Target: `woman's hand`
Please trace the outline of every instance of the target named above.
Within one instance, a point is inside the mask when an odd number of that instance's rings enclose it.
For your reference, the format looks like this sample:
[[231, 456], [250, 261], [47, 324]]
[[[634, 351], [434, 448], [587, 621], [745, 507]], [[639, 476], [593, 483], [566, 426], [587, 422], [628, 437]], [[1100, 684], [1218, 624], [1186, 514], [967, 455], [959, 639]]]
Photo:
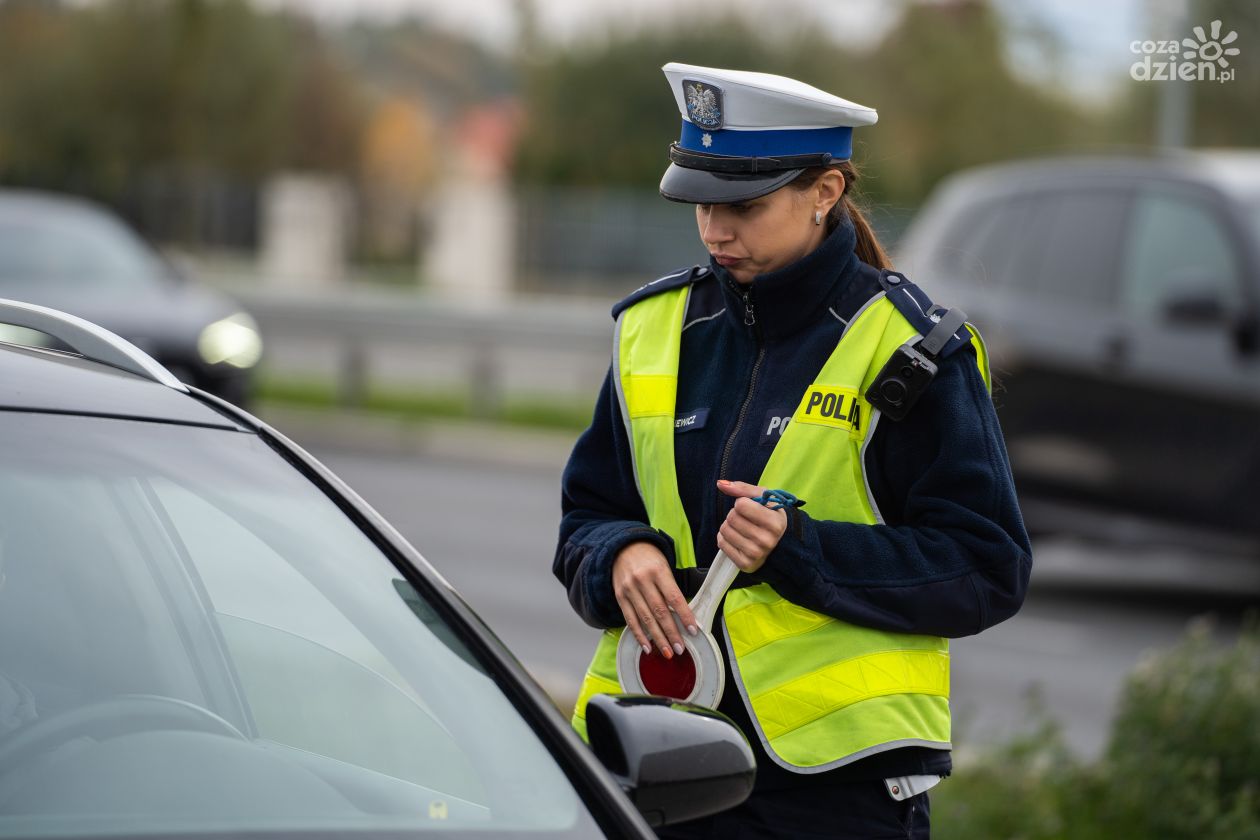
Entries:
[[720, 480], [716, 483], [719, 490], [729, 496], [737, 497], [734, 507], [728, 514], [717, 535], [718, 545], [743, 572], [754, 572], [761, 567], [772, 550], [777, 546], [787, 527], [787, 515], [784, 509], [773, 510], [754, 500], [763, 494], [763, 488], [745, 483]]
[[698, 632], [696, 621], [673, 576], [668, 559], [656, 546], [646, 542], [634, 542], [621, 549], [613, 563], [612, 580], [615, 595], [628, 627], [646, 653], [650, 653], [653, 640], [667, 659], [684, 652], [683, 640], [672, 614], [676, 613], [693, 636]]

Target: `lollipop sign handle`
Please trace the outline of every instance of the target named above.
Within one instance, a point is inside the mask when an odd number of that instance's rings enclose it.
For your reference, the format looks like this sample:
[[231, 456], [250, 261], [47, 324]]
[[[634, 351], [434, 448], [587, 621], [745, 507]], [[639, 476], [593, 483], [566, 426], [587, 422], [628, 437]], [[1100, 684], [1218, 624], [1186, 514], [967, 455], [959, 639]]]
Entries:
[[717, 608], [727, 590], [739, 574], [740, 570], [724, 551], [719, 551], [709, 569], [699, 590], [690, 603], [690, 607], [699, 627], [702, 632], [710, 632]]

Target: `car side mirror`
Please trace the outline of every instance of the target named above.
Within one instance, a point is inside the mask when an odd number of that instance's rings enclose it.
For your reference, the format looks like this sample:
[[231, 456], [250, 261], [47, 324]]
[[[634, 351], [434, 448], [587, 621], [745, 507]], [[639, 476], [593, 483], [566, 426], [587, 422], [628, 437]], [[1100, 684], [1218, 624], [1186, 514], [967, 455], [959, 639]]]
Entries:
[[756, 772], [755, 758], [742, 732], [726, 716], [707, 708], [653, 696], [601, 694], [591, 697], [585, 713], [589, 743], [599, 761], [609, 770], [650, 825], [654, 827], [694, 819], [734, 807], [744, 801], [751, 792]]
[[1221, 296], [1216, 291], [1193, 291], [1176, 294], [1165, 301], [1163, 307], [1164, 316], [1168, 322], [1187, 326], [1208, 326], [1226, 323], [1229, 318], [1229, 310]]

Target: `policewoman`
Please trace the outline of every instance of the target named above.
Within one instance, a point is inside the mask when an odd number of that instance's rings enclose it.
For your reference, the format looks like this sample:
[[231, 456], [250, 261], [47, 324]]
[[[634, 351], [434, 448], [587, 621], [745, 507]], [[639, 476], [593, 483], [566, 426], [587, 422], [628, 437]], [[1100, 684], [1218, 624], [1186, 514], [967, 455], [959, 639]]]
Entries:
[[[940, 307], [906, 277], [895, 272], [851, 195], [858, 175], [850, 160], [853, 129], [876, 122], [876, 111], [784, 77], [671, 63], [663, 68], [682, 120], [660, 187], [663, 198], [695, 205], [697, 231], [710, 260], [651, 281], [617, 304], [613, 361], [590, 426], [577, 442], [563, 476], [563, 516], [553, 569], [584, 621], [605, 631], [581, 689], [573, 724], [584, 735], [584, 705], [593, 693], [619, 691], [614, 650], [623, 631], [669, 658], [679, 654], [695, 620], [687, 606], [719, 548], [742, 569], [714, 623], [725, 661], [727, 687], [719, 706], [746, 733], [759, 762], [754, 793], [729, 812], [661, 830], [666, 837], [927, 837], [927, 790], [950, 773], [949, 638], [976, 634], [1018, 611], [1032, 561], [994, 408], [984, 344], [960, 311]], [[784, 489], [804, 503], [775, 510], [753, 500], [768, 489]]]

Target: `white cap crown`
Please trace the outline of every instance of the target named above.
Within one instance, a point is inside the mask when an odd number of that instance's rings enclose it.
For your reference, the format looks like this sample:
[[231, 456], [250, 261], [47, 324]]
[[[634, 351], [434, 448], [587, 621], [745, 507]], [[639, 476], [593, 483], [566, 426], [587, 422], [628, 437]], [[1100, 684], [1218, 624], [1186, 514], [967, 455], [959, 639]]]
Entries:
[[694, 82], [720, 90], [722, 111], [721, 128], [737, 130], [791, 130], [865, 126], [875, 124], [878, 115], [875, 110], [831, 94], [799, 81], [778, 75], [746, 71], [711, 68], [672, 62], [662, 68], [669, 81], [682, 117], [691, 121], [685, 83]]

